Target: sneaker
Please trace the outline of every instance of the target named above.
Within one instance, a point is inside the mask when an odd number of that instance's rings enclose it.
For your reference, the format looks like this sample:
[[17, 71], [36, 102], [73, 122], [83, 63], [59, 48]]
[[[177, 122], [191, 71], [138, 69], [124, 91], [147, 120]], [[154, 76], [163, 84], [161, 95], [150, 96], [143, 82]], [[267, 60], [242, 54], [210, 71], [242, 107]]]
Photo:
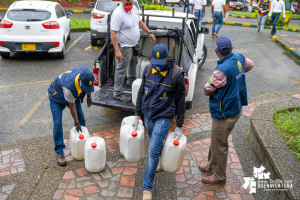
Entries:
[[161, 166], [161, 162], [159, 162], [157, 167], [156, 172], [162, 171], [163, 170]]
[[270, 38], [271, 38], [275, 35], [272, 34], [270, 34]]
[[148, 190], [143, 190], [143, 200], [152, 200], [152, 192]]
[[262, 34], [264, 33], [260, 32], [260, 36], [264, 35]]
[[213, 38], [215, 38], [214, 34], [212, 37]]
[[126, 95], [124, 93], [120, 95], [113, 95], [114, 98], [124, 102], [128, 102], [131, 101], [131, 97]]
[[58, 154], [57, 157], [57, 164], [60, 166], [66, 166], [67, 162], [66, 164], [66, 160], [63, 152], [62, 154]]
[[216, 37], [217, 39], [218, 37], [217, 33], [214, 33], [214, 34]]

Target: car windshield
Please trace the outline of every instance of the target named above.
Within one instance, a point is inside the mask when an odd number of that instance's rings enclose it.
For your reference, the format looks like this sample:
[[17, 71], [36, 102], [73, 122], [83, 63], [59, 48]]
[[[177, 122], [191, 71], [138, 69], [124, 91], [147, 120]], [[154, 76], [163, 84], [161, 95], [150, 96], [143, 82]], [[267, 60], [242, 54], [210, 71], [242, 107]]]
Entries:
[[51, 13], [46, 11], [42, 11], [28, 10], [10, 10], [12, 11], [8, 11], [7, 16], [8, 19], [16, 21], [42, 21], [50, 19], [51, 15]]
[[[97, 8], [96, 9], [100, 11], [109, 12], [113, 12], [115, 8], [119, 6], [121, 3], [121, 1], [99, 1], [97, 5]], [[137, 2], [135, 1], [132, 3], [138, 8]]]

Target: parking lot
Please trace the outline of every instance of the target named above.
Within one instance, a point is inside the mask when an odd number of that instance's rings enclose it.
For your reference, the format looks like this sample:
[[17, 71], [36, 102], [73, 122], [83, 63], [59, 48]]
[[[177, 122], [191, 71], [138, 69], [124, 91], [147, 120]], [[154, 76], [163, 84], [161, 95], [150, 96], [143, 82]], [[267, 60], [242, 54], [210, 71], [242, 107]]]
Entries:
[[[23, 139], [52, 134], [52, 118], [50, 110], [49, 101], [46, 94], [50, 82], [63, 72], [79, 66], [85, 66], [92, 70], [95, 57], [101, 51], [101, 45], [95, 48], [90, 46], [90, 32], [71, 33], [71, 40], [67, 42], [67, 52], [65, 60], [57, 60], [55, 54], [16, 53], [12, 54], [10, 59], [5, 59], [0, 58], [0, 103], [0, 135], [1, 139], [0, 143], [4, 143]], [[272, 41], [266, 34], [262, 37], [256, 34], [256, 29], [244, 27], [223, 26], [219, 36], [227, 36], [232, 40], [234, 53], [241, 53], [255, 62], [255, 68], [246, 75], [247, 81], [249, 100], [250, 103], [282, 95], [289, 95], [299, 93], [299, 83], [300, 71], [299, 64], [286, 54], [284, 50]], [[187, 113], [199, 112], [208, 110], [208, 97], [204, 96], [203, 89], [204, 85], [211, 75], [217, 64], [217, 57], [214, 51], [214, 40], [209, 33], [204, 40], [208, 48], [208, 54], [207, 59], [203, 67], [198, 71], [194, 97], [193, 102], [193, 109], [188, 110]], [[83, 104], [83, 109], [88, 127], [93, 127], [105, 125], [109, 125], [115, 127], [119, 126], [123, 117], [133, 114], [97, 106], [86, 107], [86, 99]], [[73, 120], [67, 107], [63, 119], [64, 131], [69, 131], [73, 126]], [[289, 34], [298, 34], [278, 31], [278, 35]], [[88, 19], [89, 14], [76, 14]], [[207, 12], [207, 18], [211, 18], [209, 10]], [[0, 12], [2, 18], [4, 12]], [[210, 30], [212, 26], [207, 26]], [[265, 30], [266, 33], [270, 30]]]

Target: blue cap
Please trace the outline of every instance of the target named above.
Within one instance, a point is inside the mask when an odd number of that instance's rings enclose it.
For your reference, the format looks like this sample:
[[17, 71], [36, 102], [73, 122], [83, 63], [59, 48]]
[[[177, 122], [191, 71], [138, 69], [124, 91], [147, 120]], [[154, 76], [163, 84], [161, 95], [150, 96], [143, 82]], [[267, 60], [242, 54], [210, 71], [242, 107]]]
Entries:
[[219, 38], [218, 38], [215, 44], [215, 46], [218, 51], [218, 52], [223, 53], [227, 53], [231, 51], [232, 49], [232, 45], [230, 39], [227, 37], [221, 37]]
[[94, 77], [93, 73], [87, 70], [86, 70], [82, 72], [79, 77], [82, 83], [83, 90], [87, 93], [90, 93], [94, 91], [93, 80], [94, 82]]
[[158, 44], [154, 46], [152, 52], [151, 64], [162, 65], [166, 63], [166, 60], [169, 54], [168, 53], [168, 48], [164, 45], [162, 44]]

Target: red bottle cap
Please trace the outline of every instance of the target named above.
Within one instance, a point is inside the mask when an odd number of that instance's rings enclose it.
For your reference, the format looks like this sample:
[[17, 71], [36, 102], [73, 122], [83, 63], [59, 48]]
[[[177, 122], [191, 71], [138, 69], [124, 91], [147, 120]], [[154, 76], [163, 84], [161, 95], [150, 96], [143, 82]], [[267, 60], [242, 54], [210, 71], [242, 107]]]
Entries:
[[96, 148], [97, 146], [97, 145], [94, 141], [91, 145], [92, 148]]
[[82, 134], [80, 134], [79, 137], [79, 139], [82, 139], [80, 140], [84, 139], [84, 135]]
[[178, 146], [179, 145], [179, 141], [178, 140], [174, 140], [173, 143], [174, 146]]
[[137, 132], [135, 131], [134, 131], [131, 133], [132, 137], [136, 137], [137, 136]]
[[141, 120], [141, 117], [139, 117], [139, 120]]

